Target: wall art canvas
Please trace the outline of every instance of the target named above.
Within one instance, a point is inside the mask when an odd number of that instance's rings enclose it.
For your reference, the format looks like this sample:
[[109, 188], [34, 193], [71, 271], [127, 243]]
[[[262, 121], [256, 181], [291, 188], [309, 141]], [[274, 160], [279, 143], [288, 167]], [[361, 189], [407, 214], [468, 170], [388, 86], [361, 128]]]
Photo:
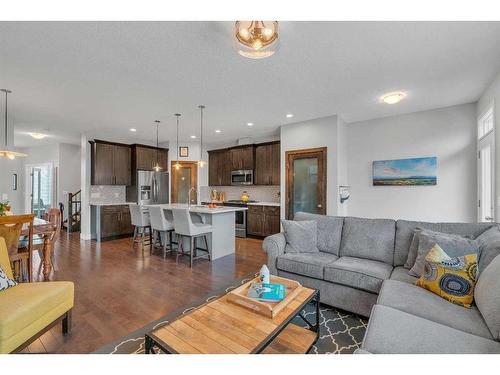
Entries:
[[373, 161], [372, 169], [373, 175], [373, 186], [412, 186], [433, 185], [437, 185], [437, 157], [422, 157], [420, 158], [415, 158], [377, 161]]

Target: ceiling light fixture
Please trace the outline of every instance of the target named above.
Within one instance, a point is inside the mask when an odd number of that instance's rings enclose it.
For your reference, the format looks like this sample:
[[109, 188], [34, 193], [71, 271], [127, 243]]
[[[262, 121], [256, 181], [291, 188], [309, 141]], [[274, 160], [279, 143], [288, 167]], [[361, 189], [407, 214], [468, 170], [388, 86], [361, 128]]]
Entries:
[[393, 92], [384, 95], [381, 97], [381, 101], [387, 104], [396, 104], [398, 103], [406, 97], [406, 94], [402, 92]]
[[130, 128], [129, 131], [131, 132], [135, 132], [138, 130], [134, 128]]
[[35, 139], [40, 140], [46, 138], [47, 136], [46, 134], [38, 133], [29, 133], [30, 136]]
[[266, 58], [272, 56], [277, 50], [279, 44], [278, 25], [278, 21], [237, 21], [235, 24], [235, 46], [238, 53], [243, 56], [248, 58], [257, 59]]
[[221, 133], [221, 130], [220, 129], [216, 129], [215, 132], [216, 133]]
[[196, 139], [196, 135], [191, 135], [190, 138], [192, 139]]
[[252, 122], [248, 122], [247, 125], [248, 126], [250, 127], [254, 125], [254, 123]]
[[0, 89], [0, 91], [5, 92], [5, 106], [4, 129], [4, 146], [2, 150], [0, 147], [0, 156], [6, 157], [11, 160], [15, 159], [17, 157], [25, 157], [29, 155], [17, 152], [10, 150], [9, 144], [8, 119], [8, 94], [12, 93], [12, 91], [7, 89]]
[[203, 111], [205, 107], [204, 105], [199, 105], [198, 107], [200, 110], [200, 158], [198, 164], [200, 168], [203, 168], [205, 164], [205, 162], [203, 159]]
[[179, 162], [179, 121], [181, 114], [177, 113], [174, 115], [176, 116], [177, 138], [177, 142], [176, 146], [177, 154], [176, 164], [174, 166], [176, 170], [179, 170], [181, 166]]
[[156, 163], [154, 167], [152, 168], [157, 172], [159, 172], [162, 168], [159, 164], [158, 160], [158, 156], [159, 138], [159, 126], [160, 122], [159, 120], [155, 120], [156, 128], [156, 146], [155, 153]]
[[289, 113], [285, 115], [287, 116], [285, 117], [289, 118], [293, 118], [295, 116], [293, 114]]

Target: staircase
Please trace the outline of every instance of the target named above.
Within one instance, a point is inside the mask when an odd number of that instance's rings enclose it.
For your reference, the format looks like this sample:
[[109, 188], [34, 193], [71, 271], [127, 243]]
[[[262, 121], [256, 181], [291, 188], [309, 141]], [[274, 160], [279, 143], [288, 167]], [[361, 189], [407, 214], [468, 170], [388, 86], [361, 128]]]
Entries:
[[67, 230], [68, 233], [80, 231], [81, 217], [81, 190], [77, 191], [79, 192], [73, 193], [69, 193], [68, 198], [68, 210], [67, 219], [64, 220], [62, 224], [63, 229]]

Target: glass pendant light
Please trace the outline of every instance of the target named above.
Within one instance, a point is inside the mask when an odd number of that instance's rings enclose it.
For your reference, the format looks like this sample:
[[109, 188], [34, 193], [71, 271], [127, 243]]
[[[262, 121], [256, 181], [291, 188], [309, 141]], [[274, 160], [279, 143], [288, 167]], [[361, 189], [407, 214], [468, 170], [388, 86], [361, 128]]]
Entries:
[[159, 126], [160, 122], [159, 120], [155, 120], [156, 126], [156, 148], [155, 152], [156, 162], [155, 166], [152, 168], [157, 172], [158, 172], [162, 169], [159, 164], [158, 159], [159, 136], [158, 138], [159, 131]]
[[200, 158], [198, 162], [198, 166], [201, 168], [203, 168], [205, 164], [205, 162], [203, 159], [203, 111], [205, 107], [204, 105], [199, 105], [198, 107], [200, 110]]
[[271, 56], [277, 51], [279, 44], [278, 25], [278, 21], [237, 21], [235, 24], [235, 47], [238, 53], [243, 56], [248, 58], [257, 59], [266, 58]]
[[177, 142], [176, 146], [177, 154], [176, 163], [174, 166], [176, 170], [179, 170], [181, 166], [179, 162], [179, 121], [181, 114], [177, 113], [176, 115], [175, 113], [176, 118], [177, 134]]
[[12, 93], [12, 91], [7, 89], [0, 89], [1, 91], [5, 93], [5, 101], [4, 132], [4, 144], [3, 148], [0, 148], [0, 155], [7, 158], [11, 160], [15, 159], [17, 157], [27, 157], [28, 155], [24, 153], [17, 152], [10, 149], [8, 139], [9, 141], [8, 124], [8, 94]]

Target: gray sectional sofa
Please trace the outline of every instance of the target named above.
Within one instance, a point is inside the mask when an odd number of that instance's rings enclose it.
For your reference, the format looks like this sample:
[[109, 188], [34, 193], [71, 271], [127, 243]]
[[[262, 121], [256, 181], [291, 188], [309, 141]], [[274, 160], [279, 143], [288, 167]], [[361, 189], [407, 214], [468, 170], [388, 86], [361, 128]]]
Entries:
[[500, 230], [482, 241], [479, 265], [479, 277], [475, 295], [476, 303], [469, 309], [453, 304], [430, 292], [415, 285], [416, 278], [409, 275], [404, 267], [415, 229], [420, 228], [475, 238], [497, 224], [481, 223], [433, 223], [398, 220], [337, 217], [300, 213], [296, 213], [294, 220], [316, 220], [318, 229], [317, 246], [320, 252], [310, 253], [285, 253], [286, 241], [284, 234], [280, 233], [267, 237], [262, 244], [268, 255], [268, 267], [273, 274], [297, 280], [303, 285], [320, 290], [321, 301], [326, 304], [365, 316], [370, 317], [367, 331], [360, 352], [381, 353], [500, 353], [500, 256]]

